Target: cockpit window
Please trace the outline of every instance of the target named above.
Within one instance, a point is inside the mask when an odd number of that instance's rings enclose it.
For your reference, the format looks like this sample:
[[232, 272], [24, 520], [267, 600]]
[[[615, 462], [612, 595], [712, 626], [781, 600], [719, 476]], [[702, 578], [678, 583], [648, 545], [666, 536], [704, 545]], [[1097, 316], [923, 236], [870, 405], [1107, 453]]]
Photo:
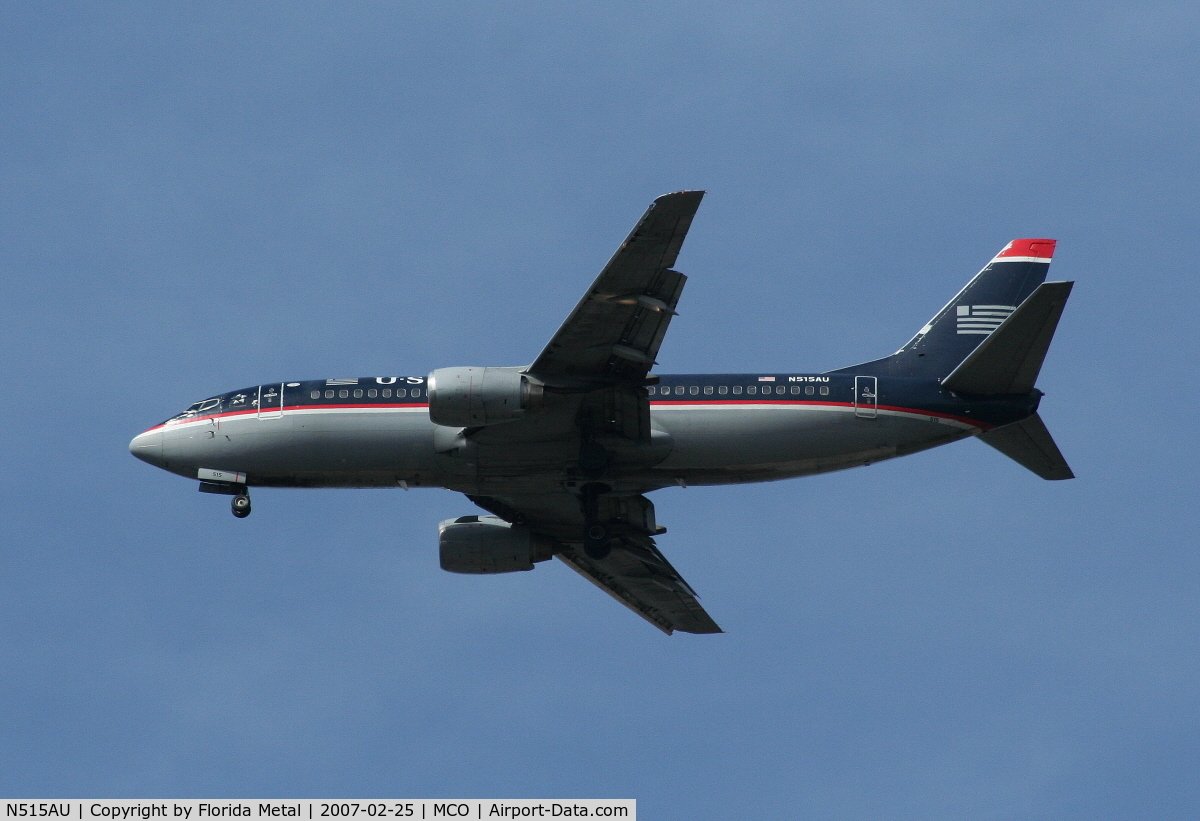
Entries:
[[221, 397], [214, 397], [193, 404], [182, 413], [175, 416], [167, 420], [165, 424], [181, 422], [201, 415], [205, 413], [214, 411], [221, 404]]

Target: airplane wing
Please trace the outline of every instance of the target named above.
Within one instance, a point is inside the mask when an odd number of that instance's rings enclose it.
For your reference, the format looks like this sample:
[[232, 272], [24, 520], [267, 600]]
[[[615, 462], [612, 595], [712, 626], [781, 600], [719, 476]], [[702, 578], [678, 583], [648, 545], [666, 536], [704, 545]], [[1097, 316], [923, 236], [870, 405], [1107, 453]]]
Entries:
[[[482, 460], [477, 469], [481, 478], [502, 491], [467, 497], [481, 507], [513, 523], [521, 523], [557, 542], [559, 559], [664, 632], [722, 633], [698, 602], [694, 591], [658, 550], [652, 537], [658, 530], [649, 499], [632, 492], [615, 493], [603, 481], [613, 461], [656, 460], [648, 397], [644, 386], [687, 278], [672, 268], [704, 192], [686, 191], [661, 196], [654, 202], [526, 373], [543, 382], [555, 401], [524, 419], [469, 431], [468, 435], [482, 448], [502, 449], [517, 443], [537, 442], [551, 453], [556, 445], [576, 450], [561, 454], [576, 492], [562, 488], [562, 467], [518, 477], [511, 475], [490, 476]], [[584, 551], [585, 529], [599, 525], [611, 533], [611, 549]], [[587, 488], [601, 489], [588, 496]]]
[[556, 554], [559, 559], [637, 614], [669, 635], [675, 630], [691, 633], [708, 634], [723, 632], [698, 602], [696, 594], [655, 546], [651, 538], [643, 545], [625, 545], [623, 549], [615, 549], [603, 559], [591, 559], [581, 550], [573, 548]]
[[647, 522], [629, 511], [653, 509], [644, 495], [621, 498], [625, 511], [626, 526], [617, 543], [604, 558], [589, 557], [577, 542], [584, 523], [578, 497], [565, 492], [537, 496], [504, 498], [468, 496], [475, 504], [507, 520], [523, 524], [554, 539], [563, 548], [556, 554], [560, 560], [637, 614], [669, 635], [675, 631], [706, 634], [723, 632], [698, 602], [695, 592], [656, 547], [654, 540], [644, 532]]
[[584, 387], [618, 383], [641, 383], [654, 361], [687, 277], [672, 268], [704, 192], [686, 191], [664, 195], [656, 199], [527, 372], [549, 384]]

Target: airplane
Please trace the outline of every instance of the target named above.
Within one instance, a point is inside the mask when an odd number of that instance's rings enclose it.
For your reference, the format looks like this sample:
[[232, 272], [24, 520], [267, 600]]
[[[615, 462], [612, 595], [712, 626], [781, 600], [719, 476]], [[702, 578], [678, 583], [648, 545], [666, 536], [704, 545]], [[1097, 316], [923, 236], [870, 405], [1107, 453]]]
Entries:
[[1013, 239], [894, 355], [823, 373], [651, 374], [687, 277], [673, 268], [704, 191], [680, 191], [656, 199], [537, 358], [527, 367], [443, 367], [423, 376], [387, 376], [275, 382], [209, 397], [133, 438], [129, 449], [138, 459], [198, 482], [201, 492], [230, 495], [233, 514], [241, 519], [251, 513], [249, 487], [436, 487], [461, 492], [488, 515], [468, 515], [439, 523], [440, 567], [459, 574], [529, 571], [554, 556], [667, 634], [723, 632], [655, 543], [663, 532], [647, 494], [663, 487], [762, 482], [862, 466], [975, 436], [1046, 480], [1074, 477], [1037, 411], [1043, 394], [1034, 385], [1073, 283], [1045, 282], [1055, 240]]

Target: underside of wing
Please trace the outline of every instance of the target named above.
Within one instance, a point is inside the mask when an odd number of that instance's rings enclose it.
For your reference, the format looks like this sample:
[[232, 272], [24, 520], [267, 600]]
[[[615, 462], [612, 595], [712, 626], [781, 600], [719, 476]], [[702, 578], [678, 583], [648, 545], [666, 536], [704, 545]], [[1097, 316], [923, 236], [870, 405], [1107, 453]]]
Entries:
[[689, 633], [708, 634], [723, 632], [699, 603], [695, 593], [650, 540], [646, 545], [622, 544], [602, 559], [590, 558], [581, 549], [571, 548], [556, 554], [559, 559], [639, 615], [669, 635], [676, 630]]
[[[668, 634], [676, 630], [692, 633], [718, 633], [723, 632], [701, 606], [694, 591], [657, 548], [650, 534], [658, 530], [650, 501], [641, 495], [616, 496], [609, 495], [593, 503], [598, 510], [589, 515], [578, 497], [565, 492], [526, 497], [468, 497], [477, 505], [511, 522], [524, 525], [556, 542], [558, 558], [643, 618]], [[600, 555], [590, 555], [580, 538], [589, 522], [601, 522], [612, 534], [611, 546]]]
[[687, 277], [672, 268], [704, 192], [686, 191], [665, 195], [655, 201], [527, 372], [551, 385], [584, 386], [618, 382], [641, 382], [653, 364]]

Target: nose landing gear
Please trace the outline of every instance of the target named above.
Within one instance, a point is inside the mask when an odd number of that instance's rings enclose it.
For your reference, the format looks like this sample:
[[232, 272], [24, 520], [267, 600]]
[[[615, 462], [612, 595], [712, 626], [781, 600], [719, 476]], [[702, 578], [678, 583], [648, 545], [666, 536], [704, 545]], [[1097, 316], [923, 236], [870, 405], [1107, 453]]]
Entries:
[[238, 518], [244, 518], [251, 514], [251, 501], [249, 495], [242, 493], [233, 497], [231, 501], [231, 506], [232, 514]]
[[221, 471], [206, 469], [199, 470], [200, 477], [199, 492], [232, 496], [231, 509], [234, 516], [238, 518], [245, 518], [251, 513], [251, 504], [246, 481], [246, 474], [227, 471]]

